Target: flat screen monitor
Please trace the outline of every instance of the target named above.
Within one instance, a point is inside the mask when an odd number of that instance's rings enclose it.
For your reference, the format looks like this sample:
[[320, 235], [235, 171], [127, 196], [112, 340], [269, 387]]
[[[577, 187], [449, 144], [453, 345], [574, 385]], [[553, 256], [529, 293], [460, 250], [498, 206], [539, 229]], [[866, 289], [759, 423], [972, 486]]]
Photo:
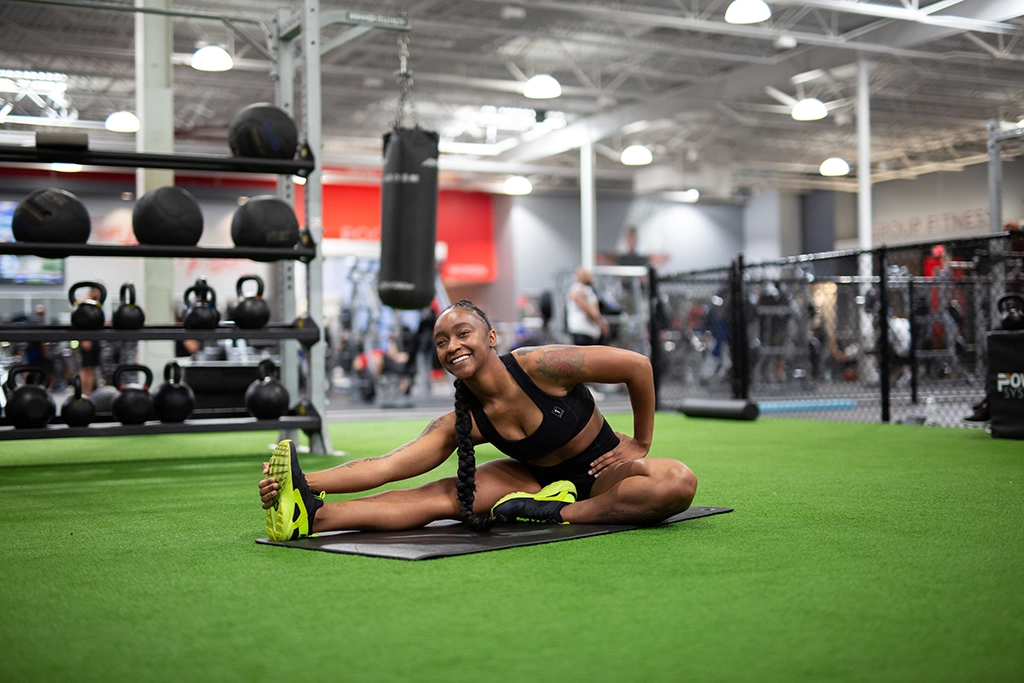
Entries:
[[[30, 255], [5, 255], [0, 255], [0, 284], [8, 284], [12, 283], [42, 285], [58, 285], [64, 283], [64, 260], [43, 258]], [[12, 218], [18, 203], [13, 201], [0, 201], [0, 242], [13, 242]]]

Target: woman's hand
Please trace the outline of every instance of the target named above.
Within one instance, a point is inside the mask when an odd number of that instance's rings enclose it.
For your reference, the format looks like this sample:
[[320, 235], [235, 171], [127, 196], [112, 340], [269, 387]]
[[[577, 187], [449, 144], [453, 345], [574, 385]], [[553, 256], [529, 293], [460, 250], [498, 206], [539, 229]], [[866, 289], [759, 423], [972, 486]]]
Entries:
[[[259, 482], [259, 490], [263, 508], [267, 509], [271, 507], [279, 492], [280, 486], [274, 478], [268, 476]], [[269, 462], [263, 462], [263, 475], [269, 475]]]
[[589, 473], [596, 477], [600, 476], [605, 469], [645, 457], [649, 450], [649, 446], [646, 446], [632, 437], [619, 432], [614, 432], [619, 439], [619, 444], [611, 450], [603, 454], [591, 463]]

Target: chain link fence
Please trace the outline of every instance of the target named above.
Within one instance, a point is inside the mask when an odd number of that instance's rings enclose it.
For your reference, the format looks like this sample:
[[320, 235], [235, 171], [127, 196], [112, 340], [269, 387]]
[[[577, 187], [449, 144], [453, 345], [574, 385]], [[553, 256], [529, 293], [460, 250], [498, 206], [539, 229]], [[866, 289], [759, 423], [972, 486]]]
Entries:
[[984, 399], [987, 361], [986, 333], [1000, 327], [999, 297], [1007, 291], [1021, 291], [1024, 284], [1024, 240], [1011, 232], [973, 239], [801, 256], [766, 263], [745, 264], [740, 256], [729, 268], [652, 276], [651, 336], [659, 409], [678, 409], [685, 399], [748, 398], [758, 402], [761, 414], [841, 421], [888, 421], [957, 426]]

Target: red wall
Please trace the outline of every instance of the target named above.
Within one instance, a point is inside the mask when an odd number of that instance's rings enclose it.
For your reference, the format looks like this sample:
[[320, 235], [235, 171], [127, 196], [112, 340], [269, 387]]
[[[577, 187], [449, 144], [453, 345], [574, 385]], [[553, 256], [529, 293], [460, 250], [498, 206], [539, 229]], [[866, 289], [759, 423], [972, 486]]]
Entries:
[[[496, 259], [491, 195], [486, 193], [443, 190], [439, 192], [437, 222], [437, 240], [447, 244], [447, 257], [440, 274], [445, 282], [460, 283], [492, 283], [496, 277]], [[380, 241], [381, 194], [378, 186], [325, 185], [323, 189], [323, 221], [325, 238], [368, 240]], [[296, 207], [300, 224], [305, 224], [302, 188], [297, 186]]]

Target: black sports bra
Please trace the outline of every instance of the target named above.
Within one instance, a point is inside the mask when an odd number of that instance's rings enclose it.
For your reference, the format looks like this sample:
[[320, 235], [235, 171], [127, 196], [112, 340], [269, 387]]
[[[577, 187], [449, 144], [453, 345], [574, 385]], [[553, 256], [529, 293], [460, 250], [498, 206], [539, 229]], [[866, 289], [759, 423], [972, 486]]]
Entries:
[[510, 353], [500, 357], [515, 380], [542, 412], [544, 417], [541, 424], [533, 433], [517, 441], [509, 441], [500, 436], [484, 412], [482, 406], [475, 396], [471, 402], [471, 409], [475, 423], [485, 439], [507, 456], [523, 461], [531, 461], [544, 457], [571, 441], [587, 425], [594, 410], [595, 404], [592, 394], [582, 382], [578, 384], [564, 397], [551, 396], [537, 387]]

